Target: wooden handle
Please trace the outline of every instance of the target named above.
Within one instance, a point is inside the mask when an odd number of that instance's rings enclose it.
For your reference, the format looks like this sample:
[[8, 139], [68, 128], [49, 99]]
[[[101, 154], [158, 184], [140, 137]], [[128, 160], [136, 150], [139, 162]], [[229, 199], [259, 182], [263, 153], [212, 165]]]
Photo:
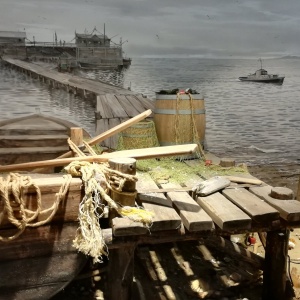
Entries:
[[225, 177], [231, 181], [231, 182], [242, 183], [246, 183], [250, 184], [261, 185], [263, 182], [261, 180], [254, 178], [241, 177], [233, 176], [223, 176]]
[[111, 158], [115, 158], [128, 157], [138, 159], [145, 159], [161, 157], [172, 156], [191, 154], [197, 150], [197, 144], [185, 144], [181, 145], [158, 147], [148, 148], [119, 151], [94, 156], [76, 157], [49, 160], [32, 162], [23, 163], [11, 165], [4, 165], [0, 166], [0, 172], [6, 172], [32, 169], [40, 167], [51, 167], [68, 165], [70, 163], [74, 161], [102, 162], [107, 162]]
[[[150, 109], [146, 111], [124, 122], [93, 138], [87, 142], [90, 146], [97, 144], [110, 137], [113, 135], [118, 133], [135, 124], [151, 115], [152, 111]], [[64, 154], [56, 158], [58, 159], [67, 158], [73, 156], [73, 151], [69, 151]]]

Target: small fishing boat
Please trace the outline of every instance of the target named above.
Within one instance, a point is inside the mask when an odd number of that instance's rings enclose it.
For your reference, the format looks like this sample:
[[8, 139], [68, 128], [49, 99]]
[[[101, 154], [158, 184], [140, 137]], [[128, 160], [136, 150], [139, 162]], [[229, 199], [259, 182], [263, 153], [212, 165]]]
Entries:
[[[67, 194], [62, 198], [58, 198], [62, 187], [65, 183], [65, 179], [62, 173], [53, 173], [55, 168], [44, 168], [43, 171], [49, 174], [33, 173], [29, 174], [33, 185], [24, 186], [24, 180], [28, 180], [29, 173], [18, 176], [14, 173], [0, 173], [0, 300], [28, 300], [49, 299], [71, 282], [84, 266], [87, 260], [86, 256], [79, 252], [73, 246], [73, 241], [78, 229], [78, 209], [82, 196], [82, 181], [78, 178], [74, 178], [69, 182]], [[23, 117], [0, 121], [0, 165], [13, 164], [23, 162], [30, 162], [55, 158], [69, 151], [68, 138], [74, 136], [73, 132], [80, 128], [75, 124], [68, 121], [37, 113]], [[12, 182], [15, 182], [22, 193], [24, 206], [14, 199]], [[32, 222], [31, 213], [35, 213], [40, 212]], [[89, 134], [82, 129], [83, 136], [91, 138]], [[38, 191], [42, 194], [40, 198]]]
[[268, 74], [268, 72], [264, 69], [262, 67], [262, 60], [260, 59], [261, 64], [261, 68], [259, 69], [254, 73], [252, 74], [247, 75], [249, 76], [239, 77], [240, 82], [241, 81], [262, 82], [265, 83], [275, 83], [282, 84], [284, 80], [285, 77], [284, 76], [280, 76], [276, 74]]

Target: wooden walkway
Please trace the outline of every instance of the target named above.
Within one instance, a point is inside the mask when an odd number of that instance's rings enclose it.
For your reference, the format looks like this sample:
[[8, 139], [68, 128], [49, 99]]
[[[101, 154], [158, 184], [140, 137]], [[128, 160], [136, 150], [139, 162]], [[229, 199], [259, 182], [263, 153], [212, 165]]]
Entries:
[[[95, 131], [96, 135], [106, 131], [135, 116], [149, 109], [154, 110], [154, 101], [145, 97], [141, 94], [138, 94], [126, 89], [98, 81], [84, 78], [66, 73], [61, 73], [55, 70], [47, 69], [39, 65], [15, 59], [7, 58], [3, 58], [3, 61], [18, 69], [22, 72], [33, 78], [36, 78], [48, 84], [54, 88], [63, 88], [68, 92], [81, 95], [83, 98], [93, 100], [96, 106], [95, 113], [95, 121]], [[102, 142], [102, 146], [112, 149], [116, 149], [118, 141], [118, 136], [114, 136]]]

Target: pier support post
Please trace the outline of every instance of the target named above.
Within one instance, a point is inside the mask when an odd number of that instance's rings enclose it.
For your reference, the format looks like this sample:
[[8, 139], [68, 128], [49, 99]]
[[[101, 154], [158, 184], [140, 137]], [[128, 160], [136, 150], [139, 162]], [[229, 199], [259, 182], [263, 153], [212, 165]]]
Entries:
[[287, 258], [288, 248], [289, 234], [289, 230], [279, 230], [277, 231], [271, 231], [267, 233], [266, 245], [265, 260], [264, 272], [263, 277], [263, 291], [262, 300], [268, 300], [270, 299], [275, 300], [279, 300], [286, 299], [287, 275]]

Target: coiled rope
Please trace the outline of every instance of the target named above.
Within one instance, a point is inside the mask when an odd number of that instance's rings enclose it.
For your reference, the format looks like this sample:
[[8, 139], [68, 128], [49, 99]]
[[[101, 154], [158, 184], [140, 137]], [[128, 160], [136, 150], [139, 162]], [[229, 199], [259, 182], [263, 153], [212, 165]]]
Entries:
[[[13, 235], [8, 237], [0, 236], [0, 241], [7, 242], [14, 240], [22, 234], [27, 227], [38, 227], [50, 222], [53, 218], [58, 209], [60, 202], [64, 200], [69, 188], [72, 176], [68, 174], [63, 176], [64, 181], [58, 193], [56, 193], [56, 198], [52, 206], [46, 209], [42, 210], [42, 200], [40, 188], [33, 182], [30, 176], [23, 175], [23, 176], [17, 173], [11, 173], [6, 177], [0, 177], [0, 196], [4, 203], [4, 207], [0, 215], [0, 226], [3, 221], [5, 216], [7, 216], [8, 221], [19, 230]], [[31, 210], [26, 207], [27, 201], [26, 196], [26, 192], [29, 188], [33, 189], [37, 196], [36, 203], [36, 210]], [[43, 221], [36, 221], [38, 218], [48, 214], [48, 215]], [[18, 212], [20, 216], [16, 217], [15, 212]]]

